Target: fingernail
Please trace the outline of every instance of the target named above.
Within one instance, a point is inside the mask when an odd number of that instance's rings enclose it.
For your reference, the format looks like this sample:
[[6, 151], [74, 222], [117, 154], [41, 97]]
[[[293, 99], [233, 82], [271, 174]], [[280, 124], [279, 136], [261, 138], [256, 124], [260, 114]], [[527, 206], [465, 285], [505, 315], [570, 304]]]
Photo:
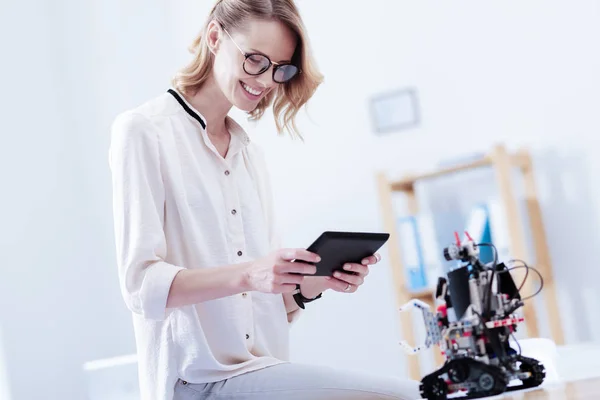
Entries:
[[338, 278], [341, 277], [341, 273], [336, 271], [335, 273], [334, 271], [334, 276]]
[[321, 260], [320, 256], [319, 258], [318, 256], [316, 259], [316, 262], [320, 262]]
[[326, 280], [330, 280], [333, 279], [329, 276], [326, 276], [325, 278]]
[[347, 264], [342, 267], [346, 270], [350, 270], [351, 268], [351, 266]]
[[362, 263], [363, 265], [367, 265], [368, 263], [368, 259], [367, 261], [366, 259], [362, 261]]

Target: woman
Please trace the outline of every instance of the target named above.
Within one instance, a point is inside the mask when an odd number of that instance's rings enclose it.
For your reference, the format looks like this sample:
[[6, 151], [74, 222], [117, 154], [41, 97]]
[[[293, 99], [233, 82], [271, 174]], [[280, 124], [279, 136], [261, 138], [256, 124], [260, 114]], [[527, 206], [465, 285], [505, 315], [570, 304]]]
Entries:
[[288, 325], [297, 317], [300, 306], [315, 299], [326, 289], [352, 293], [362, 284], [370, 266], [380, 260], [378, 254], [348, 266], [348, 272], [331, 278], [303, 277], [296, 273], [314, 274], [317, 256], [303, 249], [280, 249], [277, 243], [270, 186], [263, 156], [241, 127], [226, 115], [233, 105], [258, 120], [272, 104], [279, 132], [286, 128], [295, 132], [294, 117], [315, 91], [322, 79], [311, 59], [301, 19], [292, 0], [222, 0], [216, 3], [198, 39], [193, 43], [193, 61], [176, 76], [172, 90], [117, 117], [113, 125], [110, 158], [113, 180], [115, 228], [120, 281], [124, 298], [133, 313], [142, 399], [363, 399], [387, 398], [416, 399], [416, 383], [391, 379], [374, 379], [316, 367], [297, 365], [288, 361]]

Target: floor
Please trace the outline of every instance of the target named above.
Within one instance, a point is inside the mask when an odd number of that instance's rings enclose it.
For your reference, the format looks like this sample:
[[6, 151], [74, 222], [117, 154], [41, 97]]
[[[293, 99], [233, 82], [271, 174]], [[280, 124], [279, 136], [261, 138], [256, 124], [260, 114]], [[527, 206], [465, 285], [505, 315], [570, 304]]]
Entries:
[[497, 398], [516, 400], [590, 400], [600, 399], [600, 378], [587, 379], [569, 382], [563, 384], [550, 386], [540, 389], [513, 394], [506, 394], [503, 396], [494, 397]]
[[[495, 396], [487, 399], [530, 400], [600, 400], [600, 343], [579, 344], [557, 348], [546, 342], [538, 340], [524, 340], [520, 342], [523, 348], [523, 354], [540, 360], [547, 368], [547, 379], [541, 388]], [[105, 360], [98, 360], [85, 364], [84, 368], [89, 386], [89, 400], [139, 400], [139, 395], [137, 385], [136, 355], [129, 355]]]
[[536, 340], [529, 342], [524, 340], [523, 345], [531, 356], [541, 360], [548, 368], [546, 382], [539, 388], [511, 393], [509, 392], [501, 396], [496, 396], [488, 399], [532, 400], [600, 400], [600, 345], [596, 343], [571, 345], [555, 348], [549, 347], [544, 343]]

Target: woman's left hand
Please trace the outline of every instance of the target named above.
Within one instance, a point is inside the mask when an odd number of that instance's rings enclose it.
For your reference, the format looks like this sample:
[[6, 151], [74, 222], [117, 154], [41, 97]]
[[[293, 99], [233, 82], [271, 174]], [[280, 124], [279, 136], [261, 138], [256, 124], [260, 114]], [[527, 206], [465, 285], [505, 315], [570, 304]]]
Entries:
[[376, 253], [374, 255], [363, 259], [361, 264], [351, 263], [343, 265], [344, 272], [340, 271], [336, 271], [333, 277], [327, 277], [325, 278], [328, 288], [338, 292], [353, 293], [363, 284], [366, 277], [369, 273], [369, 267], [378, 263], [381, 259], [380, 254]]

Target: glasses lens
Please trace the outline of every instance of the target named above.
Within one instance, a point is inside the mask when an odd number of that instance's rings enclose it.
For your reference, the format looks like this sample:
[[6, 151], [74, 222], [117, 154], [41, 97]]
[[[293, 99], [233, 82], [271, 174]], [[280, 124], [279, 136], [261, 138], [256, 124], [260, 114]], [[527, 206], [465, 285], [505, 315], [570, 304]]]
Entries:
[[268, 69], [270, 65], [269, 59], [262, 55], [257, 54], [253, 54], [246, 58], [244, 65], [245, 72], [251, 75], [257, 75], [262, 73]]
[[295, 76], [296, 76], [298, 72], [298, 68], [296, 66], [289, 64], [281, 65], [276, 67], [274, 75], [274, 80], [279, 83], [287, 82]]

